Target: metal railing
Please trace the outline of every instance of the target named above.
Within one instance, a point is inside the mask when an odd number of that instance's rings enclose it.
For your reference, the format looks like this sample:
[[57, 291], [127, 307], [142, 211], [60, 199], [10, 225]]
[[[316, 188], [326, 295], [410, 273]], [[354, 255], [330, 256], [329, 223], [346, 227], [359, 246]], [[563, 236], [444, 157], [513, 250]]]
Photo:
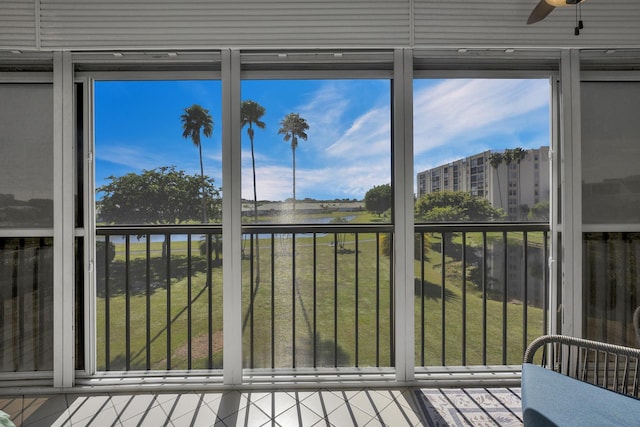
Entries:
[[97, 277], [97, 296], [98, 370], [128, 370], [213, 369], [222, 367], [222, 292], [220, 244], [222, 230], [220, 226], [141, 226], [137, 227], [98, 227], [96, 251]]
[[350, 367], [389, 367], [394, 365], [393, 324], [393, 289], [391, 255], [392, 225], [346, 225], [332, 224], [328, 225], [246, 226], [244, 230], [248, 243], [245, 266], [250, 276], [243, 281], [245, 298], [243, 310], [245, 314], [243, 325], [245, 350], [244, 366], [249, 368]]
[[488, 223], [484, 224], [416, 224], [416, 243], [415, 247], [416, 265], [416, 364], [421, 366], [446, 365], [450, 366], [519, 364], [524, 351], [531, 340], [547, 331], [548, 274], [547, 269], [549, 226], [543, 223]]
[[[287, 368], [394, 367], [393, 225], [387, 224], [328, 224], [324, 225], [243, 225], [242, 298], [243, 363], [246, 368]], [[416, 363], [421, 366], [509, 364], [521, 359], [527, 342], [546, 331], [547, 274], [546, 269], [548, 226], [544, 224], [457, 224], [449, 225], [416, 225], [415, 308], [395, 307], [415, 311]], [[221, 226], [149, 226], [141, 227], [98, 227], [97, 284], [98, 370], [126, 370], [213, 369], [222, 367], [222, 281]]]

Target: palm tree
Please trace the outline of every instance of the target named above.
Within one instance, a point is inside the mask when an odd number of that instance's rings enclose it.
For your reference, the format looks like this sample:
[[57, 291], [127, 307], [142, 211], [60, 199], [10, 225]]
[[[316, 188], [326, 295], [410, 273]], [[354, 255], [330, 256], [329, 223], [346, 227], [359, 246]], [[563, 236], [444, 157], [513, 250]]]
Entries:
[[518, 215], [520, 215], [521, 193], [521, 189], [520, 180], [521, 176], [520, 165], [521, 160], [525, 159], [528, 151], [520, 147], [517, 147], [511, 150], [511, 154], [512, 160], [516, 162], [518, 171], [517, 172], [517, 184], [518, 206], [519, 211]]
[[295, 174], [296, 166], [295, 154], [298, 143], [298, 137], [306, 141], [307, 137], [306, 131], [309, 129], [309, 125], [304, 118], [300, 117], [298, 113], [289, 113], [280, 123], [280, 128], [277, 134], [283, 134], [285, 143], [291, 140], [291, 144], [293, 163], [293, 209], [295, 212], [296, 200]]
[[201, 130], [205, 137], [211, 137], [213, 130], [213, 120], [208, 110], [197, 104], [195, 104], [185, 109], [185, 113], [181, 117], [183, 128], [183, 138], [191, 138], [193, 143], [199, 150], [200, 169], [202, 193], [202, 208], [203, 224], [208, 222], [204, 172], [201, 139]]
[[502, 154], [497, 152], [495, 153], [491, 153], [489, 156], [488, 160], [490, 165], [495, 169], [496, 173], [497, 182], [500, 201], [500, 206], [503, 207], [502, 196], [500, 185], [499, 174], [498, 169], [499, 165], [503, 162], [504, 159]]
[[250, 140], [251, 146], [252, 167], [253, 177], [254, 209], [254, 218], [257, 223], [257, 216], [258, 218], [257, 207], [256, 173], [255, 166], [254, 143], [254, 130], [253, 125], [260, 129], [264, 129], [266, 125], [261, 119], [265, 112], [265, 108], [253, 100], [242, 101], [241, 110], [241, 127], [248, 125], [247, 132]]
[[[261, 119], [265, 112], [265, 108], [254, 101], [248, 100], [241, 103], [241, 127], [248, 125], [247, 132], [250, 140], [251, 146], [252, 167], [253, 179], [254, 211], [254, 220], [256, 224], [258, 220], [257, 200], [256, 177], [255, 159], [254, 150], [254, 130], [253, 125], [261, 129], [264, 129], [266, 125]], [[255, 248], [256, 252], [256, 284], [260, 284], [260, 267], [259, 246], [258, 235], [256, 235], [256, 244]]]

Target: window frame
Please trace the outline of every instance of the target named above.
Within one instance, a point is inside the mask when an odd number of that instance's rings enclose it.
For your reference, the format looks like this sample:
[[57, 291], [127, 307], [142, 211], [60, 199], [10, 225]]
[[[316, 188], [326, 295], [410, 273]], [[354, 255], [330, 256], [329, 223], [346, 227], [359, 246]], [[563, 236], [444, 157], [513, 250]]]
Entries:
[[[76, 373], [77, 378], [91, 378], [97, 374], [96, 285], [96, 228], [95, 205], [96, 201], [95, 168], [95, 82], [100, 81], [149, 81], [222, 80], [222, 72], [216, 69], [194, 71], [185, 66], [183, 70], [153, 71], [143, 69], [122, 71], [117, 69], [118, 60], [98, 62], [98, 71], [75, 71], [74, 76], [74, 81], [83, 85], [83, 98], [82, 106], [84, 113], [83, 143], [85, 152], [83, 173], [84, 185], [83, 203], [84, 215], [84, 225], [75, 229], [75, 236], [84, 238], [84, 264], [89, 267], [84, 269], [84, 287], [85, 291], [84, 300], [84, 356], [84, 370]], [[101, 377], [114, 378], [121, 377], [116, 373], [100, 373]], [[104, 68], [113, 67], [115, 70], [105, 70]], [[95, 67], [96, 63], [90, 64]], [[223, 179], [223, 188], [225, 184]]]

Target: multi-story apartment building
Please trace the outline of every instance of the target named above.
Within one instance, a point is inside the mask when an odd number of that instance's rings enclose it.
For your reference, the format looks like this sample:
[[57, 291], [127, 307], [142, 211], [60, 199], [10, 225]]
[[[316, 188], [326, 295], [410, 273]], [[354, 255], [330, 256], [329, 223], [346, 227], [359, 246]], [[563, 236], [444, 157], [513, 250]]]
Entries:
[[518, 220], [525, 219], [530, 208], [541, 202], [548, 201], [550, 192], [549, 159], [549, 146], [544, 146], [537, 149], [529, 149], [520, 161], [500, 162], [495, 168], [490, 161], [490, 156], [495, 153], [503, 154], [508, 151], [502, 152], [489, 150], [443, 165], [417, 173], [417, 193], [418, 198], [430, 193], [440, 191], [462, 191], [469, 192], [473, 196], [485, 198], [496, 208], [502, 208], [509, 220]]

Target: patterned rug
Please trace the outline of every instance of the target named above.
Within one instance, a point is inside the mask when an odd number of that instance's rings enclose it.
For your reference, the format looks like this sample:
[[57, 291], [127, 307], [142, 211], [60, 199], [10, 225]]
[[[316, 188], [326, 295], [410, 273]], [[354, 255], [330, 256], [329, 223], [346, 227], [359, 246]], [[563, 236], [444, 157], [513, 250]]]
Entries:
[[428, 426], [436, 427], [443, 426], [471, 426], [475, 427], [490, 426], [522, 426], [520, 388], [466, 388], [464, 389], [422, 389], [416, 391], [416, 397], [422, 408]]

